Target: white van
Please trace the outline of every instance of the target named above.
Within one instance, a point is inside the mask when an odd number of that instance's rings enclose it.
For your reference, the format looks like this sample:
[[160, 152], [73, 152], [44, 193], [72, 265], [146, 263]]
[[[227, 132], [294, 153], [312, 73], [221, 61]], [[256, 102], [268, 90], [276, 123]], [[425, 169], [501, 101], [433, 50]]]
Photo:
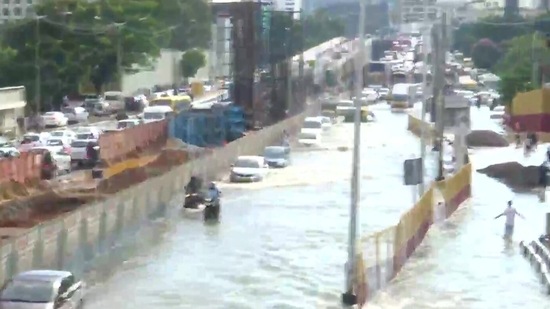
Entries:
[[163, 120], [174, 115], [173, 109], [169, 106], [149, 106], [151, 107], [146, 107], [143, 112], [140, 116], [141, 119], [146, 123]]
[[306, 117], [304, 120], [300, 133], [304, 133], [321, 134], [323, 130], [323, 123], [320, 117]]
[[112, 112], [115, 112], [125, 110], [125, 103], [123, 94], [119, 91], [108, 91], [104, 93], [104, 100], [108, 105], [107, 109]]

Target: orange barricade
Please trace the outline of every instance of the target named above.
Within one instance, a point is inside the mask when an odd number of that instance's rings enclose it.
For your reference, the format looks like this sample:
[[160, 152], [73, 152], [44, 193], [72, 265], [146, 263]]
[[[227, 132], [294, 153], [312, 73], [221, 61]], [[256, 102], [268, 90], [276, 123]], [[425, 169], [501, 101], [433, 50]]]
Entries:
[[37, 153], [23, 152], [20, 157], [0, 160], [0, 184], [11, 181], [15, 181], [21, 183], [25, 183], [25, 182], [39, 179], [42, 160], [42, 155]]
[[137, 150], [143, 150], [148, 148], [153, 145], [159, 145], [166, 142], [167, 138], [167, 120], [163, 121], [159, 121], [141, 125], [127, 129], [122, 131], [107, 133], [100, 136], [99, 141], [100, 153], [101, 159], [109, 163], [113, 163], [124, 158], [129, 154]]

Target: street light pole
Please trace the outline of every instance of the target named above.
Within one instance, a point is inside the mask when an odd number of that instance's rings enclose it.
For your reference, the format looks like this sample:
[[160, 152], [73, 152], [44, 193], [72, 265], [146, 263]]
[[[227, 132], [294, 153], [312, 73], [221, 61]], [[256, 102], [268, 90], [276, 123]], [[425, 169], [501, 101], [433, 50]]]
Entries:
[[351, 196], [349, 225], [348, 254], [345, 272], [346, 280], [345, 291], [342, 296], [342, 300], [345, 305], [351, 306], [357, 304], [357, 298], [354, 292], [354, 285], [356, 270], [356, 251], [357, 233], [358, 226], [357, 222], [358, 218], [358, 212], [360, 180], [360, 169], [361, 125], [361, 102], [360, 98], [363, 85], [363, 67], [365, 64], [365, 28], [366, 0], [360, 0], [359, 31], [358, 39], [359, 47], [357, 57], [355, 64], [355, 99], [354, 128], [354, 141], [352, 171]]
[[41, 45], [40, 36], [40, 20], [46, 16], [36, 16], [35, 33], [35, 38], [36, 40], [34, 60], [35, 64], [35, 84], [34, 99], [36, 106], [36, 112], [40, 115], [41, 107], [41, 78], [40, 55], [40, 49]]
[[[427, 83], [428, 61], [427, 62], [428, 54], [428, 41], [430, 38], [429, 25], [428, 21], [429, 13], [428, 15], [429, 0], [424, 0], [424, 14], [423, 27], [424, 27], [422, 36], [423, 38], [422, 46], [423, 56], [423, 61], [422, 74], [423, 78], [422, 89], [423, 87], [422, 96], [422, 100], [421, 119], [422, 123], [426, 123], [427, 103], [428, 96], [427, 95], [428, 86]], [[423, 195], [425, 191], [425, 175], [426, 171], [425, 167], [426, 153], [426, 128], [423, 124], [421, 127], [420, 149], [422, 170], [421, 171], [421, 177], [422, 177], [419, 190], [419, 194]]]

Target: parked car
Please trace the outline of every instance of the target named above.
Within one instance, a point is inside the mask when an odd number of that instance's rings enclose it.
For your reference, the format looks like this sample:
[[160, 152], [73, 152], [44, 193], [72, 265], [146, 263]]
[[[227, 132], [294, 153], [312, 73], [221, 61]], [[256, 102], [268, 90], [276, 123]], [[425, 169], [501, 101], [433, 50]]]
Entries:
[[87, 127], [80, 127], [76, 129], [75, 128], [76, 135], [76, 139], [82, 140], [89, 139], [98, 139], [99, 137], [103, 132], [103, 130], [97, 127], [91, 126]]
[[72, 123], [87, 122], [89, 117], [89, 112], [83, 107], [63, 107], [62, 111], [67, 118], [68, 119], [68, 123]]
[[64, 152], [68, 154], [72, 153], [71, 152], [71, 149], [70, 144], [65, 141], [65, 140], [58, 138], [52, 138], [48, 140], [47, 139], [45, 146], [46, 147], [47, 147], [52, 151], [56, 153], [59, 152]]
[[0, 308], [36, 309], [66, 309], [73, 308], [80, 309], [84, 307], [85, 295], [85, 282], [77, 280], [71, 272], [55, 270], [30, 270], [16, 275], [5, 283], [0, 293]]
[[0, 137], [0, 158], [3, 158], [16, 157], [20, 155], [20, 151], [14, 146], [12, 142], [11, 142], [7, 139], [3, 137]]
[[73, 141], [72, 140], [76, 139], [76, 134], [74, 131], [70, 130], [58, 130], [50, 132], [50, 137], [47, 139], [54, 138], [62, 139], [65, 143], [69, 144]]
[[70, 156], [71, 154], [71, 161], [79, 166], [89, 165], [88, 146], [92, 143], [97, 146], [97, 140], [93, 139], [85, 139], [83, 140], [76, 140], [71, 143], [72, 150]]
[[290, 148], [282, 146], [269, 146], [264, 149], [264, 158], [266, 162], [270, 167], [274, 167], [279, 168], [288, 166], [290, 163]]
[[301, 132], [308, 133], [312, 133], [316, 134], [318, 133], [322, 133], [323, 129], [323, 123], [320, 117], [307, 117], [306, 119], [305, 117], [302, 127]]
[[112, 113], [125, 109], [125, 101], [122, 92], [118, 91], [108, 91], [104, 93], [104, 99], [105, 101], [108, 105], [107, 110], [108, 110]]
[[260, 156], [239, 156], [235, 162], [231, 167], [230, 182], [254, 182], [263, 180], [268, 173], [269, 167], [264, 158]]
[[46, 141], [51, 137], [50, 133], [45, 132], [39, 133], [35, 133], [31, 132], [24, 135], [19, 145], [18, 146], [18, 150], [22, 152], [29, 151], [31, 148], [45, 145]]
[[387, 88], [380, 88], [379, 90], [378, 88], [379, 99], [382, 100], [387, 100], [390, 92], [391, 91]]
[[46, 112], [42, 117], [42, 119], [44, 126], [49, 127], [59, 127], [66, 126], [68, 123], [68, 119], [62, 112], [58, 112], [52, 111], [54, 112]]
[[107, 116], [112, 114], [113, 112], [110, 108], [108, 103], [102, 100], [101, 101], [97, 101], [93, 106], [93, 108], [91, 112], [92, 115], [101, 117], [102, 116]]
[[40, 153], [44, 155], [42, 163], [41, 172], [42, 179], [49, 179], [53, 178], [58, 175], [65, 173], [70, 173], [72, 169], [71, 156], [67, 153], [62, 150], [60, 152], [58, 147], [40, 146], [42, 147], [36, 147], [30, 150], [30, 152]]

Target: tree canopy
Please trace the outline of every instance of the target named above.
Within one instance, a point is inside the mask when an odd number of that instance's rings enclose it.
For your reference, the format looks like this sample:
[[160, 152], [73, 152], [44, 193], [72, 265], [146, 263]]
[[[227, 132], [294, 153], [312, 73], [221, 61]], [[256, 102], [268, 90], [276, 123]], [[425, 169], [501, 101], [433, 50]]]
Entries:
[[182, 74], [183, 78], [188, 78], [196, 75], [197, 71], [201, 68], [205, 66], [206, 62], [206, 58], [204, 53], [197, 49], [190, 49], [183, 54], [180, 62]]
[[472, 59], [474, 63], [477, 68], [487, 69], [491, 69], [499, 60], [501, 55], [501, 49], [494, 42], [489, 39], [481, 39], [473, 46], [472, 53]]
[[41, 86], [41, 106], [54, 106], [60, 103], [63, 95], [78, 92], [82, 85], [91, 84], [99, 93], [105, 85], [117, 81], [119, 57], [122, 70], [126, 72], [133, 72], [137, 67], [150, 66], [153, 59], [157, 58], [162, 47], [172, 47], [185, 49], [206, 44], [210, 37], [210, 21], [208, 8], [204, 9], [203, 0], [187, 0], [171, 1], [143, 0], [137, 1], [121, 0], [99, 1], [61, 0], [44, 0], [33, 7], [36, 13], [35, 17], [5, 25], [0, 45], [0, 86], [25, 85], [31, 107], [34, 100], [36, 68], [40, 68]]

